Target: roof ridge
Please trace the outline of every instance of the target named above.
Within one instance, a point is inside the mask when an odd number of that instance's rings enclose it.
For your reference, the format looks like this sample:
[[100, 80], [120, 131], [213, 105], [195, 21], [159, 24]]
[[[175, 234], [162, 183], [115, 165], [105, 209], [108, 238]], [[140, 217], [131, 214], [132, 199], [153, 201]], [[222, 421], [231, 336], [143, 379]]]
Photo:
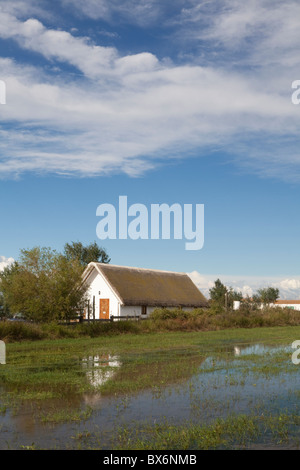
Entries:
[[184, 272], [173, 271], [163, 270], [154, 269], [150, 268], [146, 268], [129, 266], [115, 265], [108, 263], [92, 262], [95, 264], [102, 266], [108, 267], [112, 267], [128, 269], [140, 270], [147, 271], [151, 271], [165, 273], [176, 274], [183, 275], [187, 275], [188, 277], [188, 274]]

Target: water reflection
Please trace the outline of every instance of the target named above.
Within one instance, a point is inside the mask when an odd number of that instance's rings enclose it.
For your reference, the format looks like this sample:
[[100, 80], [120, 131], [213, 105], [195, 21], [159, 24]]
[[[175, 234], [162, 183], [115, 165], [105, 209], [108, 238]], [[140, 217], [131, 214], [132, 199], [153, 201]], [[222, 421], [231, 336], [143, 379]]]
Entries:
[[[15, 417], [10, 412], [0, 417], [0, 429], [2, 424], [0, 439], [0, 449], [7, 447], [6, 440], [15, 448], [22, 444], [30, 445], [32, 441], [45, 448], [54, 447], [63, 448], [77, 444], [72, 437], [77, 433], [101, 431], [101, 446], [108, 448], [116, 426], [135, 424], [145, 422], [158, 423], [164, 418], [177, 425], [187, 420], [194, 423], [211, 423], [217, 418], [225, 418], [232, 413], [245, 414], [271, 412], [276, 414], [284, 409], [297, 414], [299, 410], [299, 399], [300, 377], [296, 368], [288, 358], [283, 357], [283, 362], [273, 361], [273, 369], [268, 369], [271, 356], [279, 352], [292, 351], [290, 346], [271, 347], [261, 344], [249, 345], [236, 343], [212, 350], [215, 354], [207, 354], [205, 361], [203, 349], [185, 350], [147, 354], [147, 362], [144, 356], [137, 354], [128, 357], [122, 356], [122, 363], [119, 356], [111, 354], [86, 356], [77, 361], [76, 366], [87, 378], [94, 389], [87, 394], [73, 395], [68, 399], [50, 400], [48, 406], [44, 399], [39, 405], [44, 414], [49, 406], [53, 409], [68, 408], [71, 414], [73, 409], [88, 405], [93, 407], [94, 412], [88, 420], [83, 423], [63, 423], [45, 426], [34, 420], [31, 401], [26, 403], [26, 407], [18, 410]], [[122, 395], [107, 394], [97, 389], [108, 381], [117, 379], [117, 383], [126, 385], [132, 381], [137, 384], [137, 390]], [[253, 355], [258, 357], [241, 359], [240, 356]], [[226, 353], [219, 356], [219, 350]]]
[[121, 367], [121, 363], [118, 356], [117, 357], [109, 354], [100, 356], [98, 355], [93, 356], [89, 356], [82, 359], [82, 367], [87, 370], [86, 375], [91, 385], [95, 388], [101, 386], [114, 377], [117, 369]]
[[234, 346], [234, 356], [256, 355], [273, 354], [275, 354], [281, 352], [290, 352], [291, 348], [290, 346], [282, 346], [276, 347], [268, 346], [260, 344], [254, 344], [256, 345], [246, 346]]

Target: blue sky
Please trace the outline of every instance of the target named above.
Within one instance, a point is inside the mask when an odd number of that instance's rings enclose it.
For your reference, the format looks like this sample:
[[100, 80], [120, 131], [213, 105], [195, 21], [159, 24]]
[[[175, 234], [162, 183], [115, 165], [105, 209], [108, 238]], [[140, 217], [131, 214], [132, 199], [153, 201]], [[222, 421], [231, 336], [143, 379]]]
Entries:
[[129, 204], [142, 203], [148, 207], [155, 203], [205, 204], [205, 245], [200, 251], [185, 251], [183, 240], [107, 240], [99, 243], [107, 248], [113, 263], [188, 272], [205, 294], [218, 276], [227, 284], [251, 294], [259, 287], [266, 285], [279, 286], [282, 297], [300, 298], [299, 249], [300, 222], [298, 216], [300, 172], [299, 136], [300, 107], [291, 103], [292, 81], [299, 79], [300, 4], [296, 1], [250, 0], [245, 4], [236, 0], [211, 1], [99, 0], [11, 1], [0, 0], [0, 79], [6, 82], [8, 103], [0, 106], [0, 268], [18, 257], [20, 249], [40, 245], [62, 250], [65, 243], [78, 240], [88, 244], [96, 239], [96, 207], [103, 203], [117, 204], [119, 195], [127, 195]]

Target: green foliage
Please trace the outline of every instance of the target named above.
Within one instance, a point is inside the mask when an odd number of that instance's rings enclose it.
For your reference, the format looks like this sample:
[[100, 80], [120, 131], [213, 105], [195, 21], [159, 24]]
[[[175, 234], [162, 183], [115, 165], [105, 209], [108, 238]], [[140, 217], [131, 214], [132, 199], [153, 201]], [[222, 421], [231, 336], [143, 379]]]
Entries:
[[83, 308], [84, 300], [85, 288], [82, 284], [82, 266], [77, 259], [73, 259], [69, 260], [64, 256], [48, 248], [36, 247], [30, 250], [22, 250], [20, 260], [4, 270], [0, 275], [1, 283], [1, 288], [6, 304], [13, 313], [22, 313], [28, 320], [32, 320], [36, 322], [48, 322], [62, 320], [67, 320], [77, 315], [79, 309]]
[[278, 288], [266, 287], [268, 288], [263, 288], [258, 290], [258, 297], [260, 300], [264, 305], [276, 302], [276, 301], [279, 297], [279, 290]]
[[[153, 320], [158, 320], [179, 319], [184, 320], [192, 317], [196, 317], [200, 315], [203, 315], [205, 311], [204, 309], [193, 309], [192, 311], [188, 311], [178, 308], [179, 309], [160, 308], [156, 308], [153, 312], [150, 317]], [[206, 308], [206, 312], [207, 314], [207, 310]]]
[[88, 337], [92, 338], [128, 334], [138, 334], [174, 331], [211, 331], [238, 328], [252, 328], [286, 326], [300, 326], [300, 312], [286, 308], [267, 307], [263, 309], [227, 312], [222, 309], [218, 312], [210, 309], [196, 309], [189, 312], [178, 309], [155, 309], [149, 319], [137, 321], [128, 320], [112, 322], [76, 323], [70, 325], [53, 323], [47, 324], [24, 323], [20, 322], [0, 321], [0, 339], [9, 342], [29, 340], [73, 338]]
[[255, 295], [251, 298], [248, 296], [246, 296], [243, 300], [243, 302], [241, 302], [239, 310], [243, 313], [245, 313], [253, 311], [258, 310], [261, 304], [261, 302], [258, 296], [256, 295]]
[[221, 305], [225, 305], [225, 296], [227, 292], [227, 287], [219, 280], [221, 279], [217, 279], [215, 282], [215, 283], [214, 287], [209, 290], [211, 300]]
[[31, 341], [40, 340], [47, 338], [48, 334], [38, 325], [27, 323], [20, 322], [0, 321], [0, 339], [9, 342], [31, 340]]
[[6, 304], [5, 299], [3, 293], [0, 292], [0, 319], [3, 318], [8, 317], [10, 312], [9, 311], [8, 305]]
[[216, 305], [216, 309], [218, 307], [233, 308], [233, 300], [241, 300], [243, 295], [239, 292], [234, 291], [232, 287], [228, 288], [218, 278], [215, 282], [214, 287], [209, 290], [211, 300], [213, 305]]
[[85, 246], [80, 242], [71, 242], [70, 244], [66, 242], [64, 249], [64, 255], [68, 260], [72, 260], [76, 259], [80, 262], [83, 267], [87, 266], [90, 262], [94, 262], [109, 263], [110, 259], [107, 253], [104, 248], [99, 247], [96, 242], [90, 244]]

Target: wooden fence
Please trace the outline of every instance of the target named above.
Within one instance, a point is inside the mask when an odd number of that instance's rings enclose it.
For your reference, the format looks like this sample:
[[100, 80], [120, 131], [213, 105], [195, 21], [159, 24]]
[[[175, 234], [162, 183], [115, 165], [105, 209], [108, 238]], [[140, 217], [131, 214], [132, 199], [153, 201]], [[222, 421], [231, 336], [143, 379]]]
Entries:
[[108, 319], [100, 319], [88, 318], [84, 318], [81, 316], [76, 317], [72, 320], [68, 322], [64, 322], [64, 324], [68, 324], [87, 323], [110, 322], [119, 321], [126, 321], [131, 320], [135, 321], [146, 320], [147, 318], [148, 317], [134, 316], [130, 316], [130, 315], [118, 317], [119, 316], [110, 315], [112, 316]]

